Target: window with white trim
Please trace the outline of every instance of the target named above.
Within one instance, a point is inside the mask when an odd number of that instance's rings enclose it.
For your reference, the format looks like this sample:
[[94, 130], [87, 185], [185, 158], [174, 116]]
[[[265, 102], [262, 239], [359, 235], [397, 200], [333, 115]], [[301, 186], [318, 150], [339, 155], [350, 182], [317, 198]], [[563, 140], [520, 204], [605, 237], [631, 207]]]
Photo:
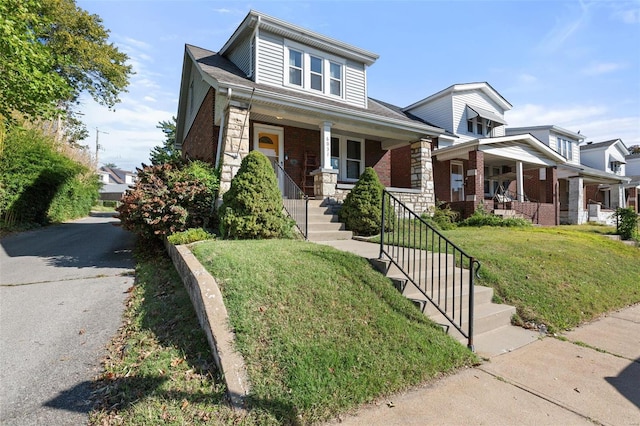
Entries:
[[288, 59], [287, 69], [285, 73], [285, 86], [288, 86], [333, 97], [344, 98], [344, 79], [346, 60], [334, 56], [288, 40], [285, 40], [285, 54]]
[[338, 180], [352, 182], [357, 181], [364, 170], [364, 159], [365, 157], [364, 140], [355, 138], [340, 136], [331, 136], [331, 167], [338, 170]]
[[492, 132], [493, 128], [497, 127], [493, 121], [478, 116], [471, 119], [467, 120], [467, 132], [475, 135], [488, 136], [490, 137]]
[[570, 140], [559, 137], [557, 137], [556, 140], [557, 147], [556, 151], [569, 160], [573, 160], [573, 144]]

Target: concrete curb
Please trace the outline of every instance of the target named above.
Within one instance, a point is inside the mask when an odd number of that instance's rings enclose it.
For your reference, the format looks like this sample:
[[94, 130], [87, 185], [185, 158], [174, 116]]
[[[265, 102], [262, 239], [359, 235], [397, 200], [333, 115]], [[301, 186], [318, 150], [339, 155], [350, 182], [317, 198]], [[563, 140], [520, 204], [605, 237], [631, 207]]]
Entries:
[[189, 294], [200, 324], [205, 333], [216, 363], [226, 383], [228, 396], [233, 409], [245, 411], [245, 398], [249, 392], [250, 386], [243, 357], [234, 348], [235, 335], [230, 327], [227, 311], [223, 301], [221, 292], [215, 280], [195, 257], [188, 247], [183, 245], [175, 246], [165, 240], [165, 247], [175, 266]]

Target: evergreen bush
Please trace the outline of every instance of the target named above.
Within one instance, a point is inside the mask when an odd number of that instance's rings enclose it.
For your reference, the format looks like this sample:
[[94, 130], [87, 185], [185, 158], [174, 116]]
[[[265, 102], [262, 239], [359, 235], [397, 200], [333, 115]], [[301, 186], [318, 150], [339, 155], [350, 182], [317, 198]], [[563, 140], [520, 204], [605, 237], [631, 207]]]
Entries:
[[[373, 168], [367, 166], [355, 185], [344, 201], [342, 208], [339, 213], [340, 221], [345, 223], [346, 227], [357, 235], [370, 236], [379, 233], [382, 219], [382, 196], [384, 188]], [[394, 222], [395, 214], [392, 210], [389, 203], [385, 209], [386, 221], [385, 230], [390, 231]]]
[[457, 211], [452, 210], [446, 202], [440, 201], [435, 204], [434, 209], [431, 209], [431, 214], [426, 213], [420, 216], [422, 219], [438, 230], [449, 230], [454, 229], [458, 226], [456, 223], [460, 215]]
[[503, 218], [486, 211], [484, 205], [480, 204], [471, 216], [464, 220], [459, 222], [459, 226], [481, 227], [482, 226], [507, 227], [523, 227], [532, 225], [530, 221], [520, 218]]
[[145, 166], [137, 171], [137, 180], [135, 185], [124, 194], [121, 205], [116, 209], [119, 213], [123, 227], [136, 233], [143, 238], [152, 238], [163, 235], [170, 235], [190, 228], [205, 227], [209, 224], [216, 193], [218, 189], [218, 181], [212, 168], [204, 162], [193, 162], [186, 165], [161, 164], [152, 166]]
[[236, 175], [232, 180], [230, 189], [223, 196], [223, 203], [220, 208], [219, 214], [221, 237], [229, 239], [262, 239], [290, 237], [292, 232], [292, 222], [283, 214], [283, 207], [282, 198], [273, 168], [266, 156], [259, 151], [253, 150], [244, 158]]

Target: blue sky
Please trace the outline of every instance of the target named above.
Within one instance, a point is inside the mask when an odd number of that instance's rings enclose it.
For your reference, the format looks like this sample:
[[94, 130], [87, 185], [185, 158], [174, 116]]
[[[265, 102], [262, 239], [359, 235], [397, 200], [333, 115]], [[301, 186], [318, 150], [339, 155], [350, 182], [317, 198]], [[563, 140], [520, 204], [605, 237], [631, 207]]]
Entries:
[[130, 56], [135, 71], [129, 89], [113, 112], [85, 98], [81, 108], [91, 136], [84, 142], [95, 152], [96, 128], [100, 130], [99, 163], [113, 162], [123, 169], [133, 170], [148, 159], [151, 148], [162, 143], [163, 135], [156, 125], [176, 114], [184, 47], [188, 43], [215, 51], [221, 48], [249, 11], [253, 9], [378, 54], [381, 58], [368, 69], [369, 96], [400, 106], [407, 106], [453, 84], [487, 81], [515, 107], [504, 115], [510, 126], [553, 124], [586, 135], [588, 140], [597, 142], [620, 137], [627, 146], [640, 144], [640, 1], [508, 0], [494, 1], [269, 1], [77, 0], [78, 6], [101, 17], [105, 27], [111, 31], [111, 41]]

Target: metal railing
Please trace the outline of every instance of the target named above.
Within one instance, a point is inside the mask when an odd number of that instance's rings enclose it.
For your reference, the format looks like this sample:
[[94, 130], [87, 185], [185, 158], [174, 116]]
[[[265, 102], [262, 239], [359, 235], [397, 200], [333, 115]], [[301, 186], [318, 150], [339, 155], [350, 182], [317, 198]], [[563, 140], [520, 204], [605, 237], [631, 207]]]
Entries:
[[[506, 210], [512, 210], [534, 223], [539, 223], [540, 217], [540, 202], [536, 200], [530, 199], [525, 194], [521, 194], [506, 190], [500, 188], [493, 197], [494, 205], [494, 209], [500, 207]], [[519, 201], [521, 199], [524, 201]]]
[[[379, 257], [382, 261], [386, 258], [406, 277], [407, 283], [402, 289], [406, 296], [416, 292], [427, 300], [422, 304], [422, 309], [429, 308], [429, 313], [442, 317], [458, 331], [468, 342], [467, 346], [473, 351], [474, 285], [474, 280], [480, 267], [480, 263], [457, 246], [391, 194], [384, 190], [382, 204], [382, 220]], [[435, 310], [428, 307], [429, 302]]]
[[276, 175], [282, 195], [284, 208], [288, 215], [295, 221], [296, 225], [306, 240], [308, 239], [308, 196], [297, 185], [278, 162], [273, 162]]

